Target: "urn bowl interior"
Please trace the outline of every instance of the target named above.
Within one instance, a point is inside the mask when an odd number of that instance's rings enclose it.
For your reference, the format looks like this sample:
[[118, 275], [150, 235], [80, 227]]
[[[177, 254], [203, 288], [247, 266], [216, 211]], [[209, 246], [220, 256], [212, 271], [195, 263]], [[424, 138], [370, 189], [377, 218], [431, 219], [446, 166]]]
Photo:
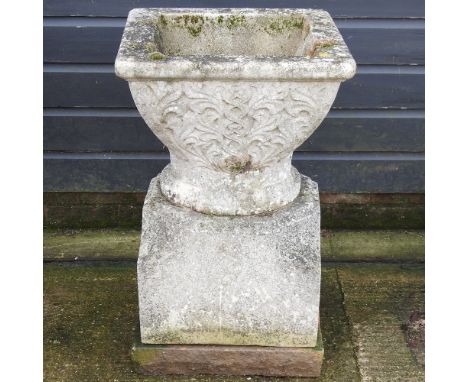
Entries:
[[183, 79], [198, 80], [249, 80], [340, 81], [353, 77], [357, 66], [331, 17], [326, 11], [310, 9], [261, 9], [247, 8], [227, 9], [137, 8], [130, 11], [115, 64], [116, 75], [129, 81], [138, 80], [179, 80]]
[[217, 56], [271, 56], [282, 57], [303, 55], [304, 44], [311, 27], [308, 19], [302, 13], [292, 14], [267, 14], [247, 13], [243, 14], [226, 12], [217, 14], [198, 12], [181, 13], [162, 12], [158, 15], [155, 15], [152, 21], [155, 25], [154, 42], [159, 52], [167, 56], [183, 56], [198, 55]]

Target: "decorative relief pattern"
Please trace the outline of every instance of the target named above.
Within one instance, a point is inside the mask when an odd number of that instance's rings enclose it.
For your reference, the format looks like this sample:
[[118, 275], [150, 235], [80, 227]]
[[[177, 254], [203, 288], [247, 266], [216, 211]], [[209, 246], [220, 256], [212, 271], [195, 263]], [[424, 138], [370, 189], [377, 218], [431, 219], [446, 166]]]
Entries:
[[221, 82], [217, 81], [201, 82], [132, 82], [130, 86], [138, 109], [152, 130], [177, 158], [187, 160], [193, 165], [229, 172], [243, 172], [251, 169], [260, 168], [287, 157], [297, 147], [307, 139], [318, 126], [329, 110], [337, 92], [339, 83], [323, 82], [302, 83], [286, 82]]

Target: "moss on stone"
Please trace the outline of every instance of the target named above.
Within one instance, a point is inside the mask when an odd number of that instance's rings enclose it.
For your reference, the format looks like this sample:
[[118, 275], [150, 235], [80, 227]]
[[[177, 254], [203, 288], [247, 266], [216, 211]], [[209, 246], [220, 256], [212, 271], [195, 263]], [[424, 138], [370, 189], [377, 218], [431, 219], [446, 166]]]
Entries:
[[162, 60], [166, 58], [166, 56], [162, 53], [158, 51], [158, 47], [157, 43], [149, 42], [145, 44], [145, 52], [148, 53], [148, 57], [149, 59], [154, 61], [158, 60]]
[[163, 60], [166, 59], [166, 56], [160, 52], [154, 52], [149, 54], [149, 59], [153, 61]]
[[166, 17], [164, 15], [160, 15], [159, 18], [159, 20], [162, 26], [167, 26], [168, 22]]
[[265, 29], [266, 33], [282, 33], [286, 31], [290, 31], [296, 29], [302, 29], [304, 26], [304, 18], [279, 18], [270, 23]]
[[[204, 26], [205, 21], [204, 17], [199, 15], [193, 15], [185, 14], [169, 19], [172, 25], [176, 27], [182, 27], [186, 29], [191, 36], [195, 37], [199, 36], [203, 29], [203, 24]], [[166, 17], [165, 22], [164, 26], [167, 26], [168, 20]]]
[[129, 43], [128, 46], [130, 49], [136, 50], [141, 49], [142, 44], [140, 43]]
[[145, 52], [150, 53], [157, 51], [157, 46], [156, 44], [152, 42], [149, 42], [144, 45]]
[[233, 172], [234, 173], [243, 173], [251, 169], [251, 162], [249, 161], [244, 162], [238, 161], [239, 162], [231, 163], [228, 167], [229, 171]]
[[237, 174], [239, 173], [243, 173], [248, 171], [253, 170], [251, 157], [249, 156], [245, 158], [241, 158], [232, 156], [226, 159], [223, 166], [220, 166], [220, 170], [224, 171], [227, 169], [229, 172]]
[[246, 20], [246, 19], [244, 15], [236, 16], [235, 15], [231, 15], [226, 18], [226, 25], [229, 30], [236, 28], [245, 24]]
[[291, 334], [287, 334], [278, 330], [266, 332], [237, 332], [221, 327], [212, 327], [197, 331], [180, 330], [166, 331], [158, 337], [151, 338], [151, 343], [178, 344], [184, 343], [189, 344], [216, 344], [220, 345], [225, 344], [236, 346], [248, 345], [254, 343], [260, 346], [289, 346], [293, 343], [295, 346], [310, 347], [309, 339], [307, 336]]
[[319, 41], [315, 41], [312, 47], [309, 52], [309, 56], [312, 57], [317, 57], [326, 58], [331, 56], [326, 50], [332, 49], [337, 43], [333, 40], [317, 40]]
[[319, 41], [315, 44], [316, 48], [327, 49], [334, 47], [336, 44], [336, 42], [331, 40], [325, 40], [323, 41]]

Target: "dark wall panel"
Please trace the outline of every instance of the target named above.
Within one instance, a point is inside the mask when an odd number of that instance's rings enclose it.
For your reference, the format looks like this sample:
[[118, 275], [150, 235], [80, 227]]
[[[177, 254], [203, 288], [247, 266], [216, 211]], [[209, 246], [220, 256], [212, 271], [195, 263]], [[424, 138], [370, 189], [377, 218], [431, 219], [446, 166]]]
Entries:
[[[163, 150], [163, 146], [141, 118], [136, 110], [102, 109], [46, 109], [44, 119], [44, 147], [45, 151], [82, 152], [158, 152]], [[419, 152], [424, 151], [424, 114], [419, 111], [332, 111], [315, 133], [300, 147], [298, 151], [328, 152], [326, 151], [359, 152], [369, 151], [374, 152]]]
[[140, 7], [272, 7], [323, 8], [331, 13], [359, 65], [356, 77], [342, 85], [331, 112], [313, 136], [298, 149], [293, 162], [299, 170], [317, 181], [324, 192], [415, 193], [424, 191], [424, 0], [274, 0], [229, 0], [44, 0], [44, 7], [44, 157], [44, 190], [54, 192], [145, 192], [150, 179], [167, 163], [167, 151], [147, 127], [135, 109], [127, 83], [114, 75], [113, 64], [129, 9]]
[[132, 8], [158, 7], [217, 7], [284, 8], [322, 8], [327, 10], [335, 17], [347, 17], [398, 18], [424, 18], [424, 0], [295, 0], [179, 0], [44, 0], [44, 16], [95, 16], [126, 17]]
[[[113, 65], [74, 65], [50, 64], [45, 66], [44, 81], [44, 107], [118, 107], [131, 108], [135, 107], [127, 82], [115, 76]], [[396, 109], [400, 108], [415, 109], [424, 108], [424, 71], [419, 67], [377, 66], [364, 66], [359, 68], [356, 76], [342, 85], [334, 104], [334, 108], [353, 109]]]
[[[422, 192], [424, 185], [424, 164], [423, 157], [418, 154], [355, 154], [351, 155], [299, 153], [295, 155], [293, 162], [300, 172], [310, 177], [318, 183], [322, 192], [365, 192], [376, 193], [383, 192], [406, 193]], [[168, 155], [160, 154], [149, 155], [97, 154], [46, 154], [44, 164], [44, 191], [81, 192], [145, 192], [152, 177], [159, 173], [168, 162]]]
[[[378, 64], [382, 65], [397, 64], [424, 64], [424, 22], [420, 20], [338, 20], [337, 24], [345, 40], [353, 54], [358, 64]], [[44, 24], [44, 61], [51, 63], [114, 63], [125, 23], [125, 19], [115, 19], [65, 18], [47, 18]]]

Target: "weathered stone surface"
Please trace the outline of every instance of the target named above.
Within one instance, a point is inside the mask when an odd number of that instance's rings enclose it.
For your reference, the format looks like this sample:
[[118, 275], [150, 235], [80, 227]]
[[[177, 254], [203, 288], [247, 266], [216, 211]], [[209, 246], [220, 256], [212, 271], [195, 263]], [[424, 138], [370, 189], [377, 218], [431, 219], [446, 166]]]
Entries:
[[[130, 11], [126, 27], [116, 61], [116, 73], [126, 80], [141, 79], [179, 79], [183, 78], [203, 80], [212, 79], [259, 79], [263, 80], [272, 79], [324, 80], [328, 79], [345, 80], [353, 76], [355, 71], [355, 63], [331, 17], [326, 11], [313, 9], [256, 9], [252, 8], [220, 9], [141, 8]], [[159, 60], [151, 55], [155, 52], [163, 53]]]
[[341, 83], [355, 74], [355, 63], [330, 15], [326, 11], [298, 9], [133, 9], [129, 15], [115, 65], [117, 75], [127, 80], [137, 107], [146, 123], [171, 152], [171, 163], [163, 171], [160, 178], [162, 194], [175, 203], [205, 213], [225, 215], [248, 215], [269, 212], [288, 204], [298, 196], [301, 181], [297, 170], [291, 166], [292, 152], [312, 134], [329, 111]]
[[320, 277], [320, 216], [318, 187], [308, 177], [302, 177], [301, 193], [290, 205], [266, 215], [236, 216], [211, 216], [174, 205], [166, 200], [159, 189], [159, 176], [151, 182], [144, 208], [142, 236], [138, 264], [139, 300], [142, 342], [157, 344], [216, 344], [300, 347], [315, 347], [318, 324]]
[[294, 377], [318, 377], [320, 373], [323, 357], [323, 349], [320, 332], [319, 331], [317, 345], [313, 348], [268, 347], [256, 346], [188, 345], [146, 345], [136, 340], [132, 350], [132, 358], [135, 362], [139, 371], [145, 374], [156, 375], [200, 375], [263, 376]]
[[341, 82], [354, 76], [356, 65], [330, 15], [322, 10], [274, 9], [133, 9], [129, 15], [115, 65], [117, 75], [128, 81], [137, 108], [148, 125], [170, 151], [171, 162], [152, 182], [144, 205], [142, 236], [138, 261], [138, 276], [141, 340], [148, 344], [207, 344], [291, 347], [314, 347], [317, 341], [320, 277], [320, 211], [317, 185], [291, 166], [292, 153], [314, 132], [331, 107]]
[[198, 82], [130, 81], [130, 87], [133, 98], [142, 116], [150, 127], [171, 152], [171, 163], [161, 172], [161, 192], [174, 203], [207, 213], [226, 215], [249, 215], [272, 211], [291, 202], [300, 193], [300, 175], [291, 164], [292, 153], [319, 125], [329, 110], [338, 90], [339, 82], [300, 83], [288, 82], [214, 81]]

